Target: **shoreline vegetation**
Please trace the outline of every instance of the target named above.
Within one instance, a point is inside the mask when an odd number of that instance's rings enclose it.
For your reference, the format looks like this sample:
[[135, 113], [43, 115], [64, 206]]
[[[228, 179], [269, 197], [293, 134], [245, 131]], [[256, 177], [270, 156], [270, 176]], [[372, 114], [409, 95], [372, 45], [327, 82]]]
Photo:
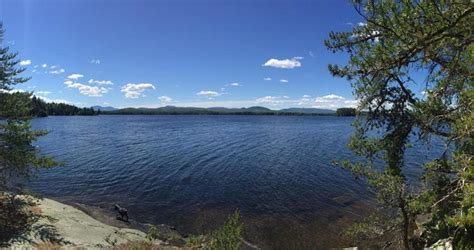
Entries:
[[[339, 108], [335, 110], [315, 108], [288, 108], [275, 110], [260, 106], [237, 108], [213, 107], [208, 108], [167, 106], [156, 108], [123, 108], [119, 109], [111, 107], [94, 106], [90, 107], [78, 107], [71, 104], [51, 102], [47, 102], [36, 96], [33, 92], [17, 93], [8, 93], [3, 92], [2, 95], [8, 96], [19, 95], [23, 95], [30, 98], [30, 108], [29, 115], [33, 117], [62, 116], [79, 116], [110, 115], [264, 115], [287, 116], [357, 116], [356, 108]], [[359, 113], [364, 115], [364, 112]]]
[[313, 108], [289, 108], [277, 110], [273, 110], [265, 107], [258, 106], [254, 106], [246, 108], [236, 108], [214, 107], [208, 108], [167, 106], [156, 108], [126, 108], [118, 109], [111, 107], [105, 107], [97, 106], [80, 108], [73, 105], [61, 103], [48, 103], [39, 98], [32, 96], [31, 101], [32, 108], [31, 115], [35, 117], [57, 116], [92, 115], [173, 115], [267, 115], [290, 116], [356, 116], [356, 109], [352, 108], [340, 108], [336, 110]]
[[336, 111], [326, 109], [308, 108], [291, 108], [278, 110], [274, 110], [259, 106], [255, 106], [247, 108], [232, 108], [216, 107], [208, 108], [186, 107], [164, 106], [166, 107], [154, 108], [127, 108], [100, 112], [101, 114], [118, 115], [124, 114], [125, 115], [170, 115], [280, 115], [287, 116], [294, 115], [292, 116], [313, 115], [336, 115]]
[[64, 116], [81, 115], [85, 115], [89, 116], [98, 114], [98, 112], [92, 108], [80, 108], [76, 106], [69, 104], [62, 103], [46, 102], [40, 98], [37, 97], [31, 94], [27, 95], [32, 95], [30, 101], [31, 99], [31, 105], [30, 103], [31, 108], [30, 113], [33, 116], [37, 117], [56, 116], [60, 115]]
[[[338, 60], [329, 60], [328, 69], [332, 76], [343, 79], [350, 83], [357, 103], [357, 112], [350, 110], [285, 109], [279, 110], [257, 107], [235, 109], [223, 108], [181, 108], [169, 106], [155, 109], [143, 108], [129, 108], [117, 110], [104, 110], [78, 107], [69, 104], [47, 103], [34, 97], [30, 92], [14, 91], [16, 86], [32, 79], [21, 75], [32, 60], [20, 61], [8, 45], [4, 45], [3, 25], [0, 21], [0, 118], [5, 119], [0, 122], [0, 247], [11, 247], [10, 239], [20, 239], [31, 242], [30, 234], [47, 243], [36, 248], [57, 249], [68, 244], [79, 247], [84, 244], [91, 248], [130, 249], [168, 249], [172, 248], [239, 249], [245, 245], [242, 235], [243, 227], [238, 211], [229, 216], [225, 224], [208, 235], [190, 236], [185, 239], [174, 231], [162, 239], [158, 226], [149, 226], [147, 233], [108, 226], [69, 206], [47, 199], [38, 202], [26, 193], [24, 184], [40, 170], [63, 165], [52, 157], [43, 155], [32, 143], [40, 137], [46, 135], [47, 131], [32, 130], [30, 118], [52, 115], [304, 115], [352, 116], [360, 113], [353, 122], [354, 132], [347, 146], [358, 158], [350, 158], [337, 162], [338, 166], [365, 182], [365, 186], [373, 193], [377, 200], [377, 208], [360, 223], [356, 223], [347, 230], [354, 238], [372, 240], [379, 236], [394, 236], [376, 248], [413, 249], [474, 249], [474, 73], [474, 5], [472, 0], [436, 1], [373, 1], [353, 0], [352, 4], [359, 17], [348, 30], [331, 31], [323, 43], [330, 52], [341, 55]], [[412, 138], [426, 143], [434, 136], [439, 137], [445, 150], [435, 158], [414, 166], [405, 160]], [[70, 88], [78, 88], [82, 94], [98, 97], [112, 89], [78, 83], [78, 79], [85, 76], [77, 73], [69, 76], [65, 84]], [[144, 89], [156, 89], [152, 83], [128, 83], [121, 88], [127, 98], [140, 98]], [[301, 67], [303, 56], [283, 60], [272, 58], [261, 66], [287, 69]], [[404, 171], [410, 167], [416, 168], [422, 176], [414, 183]], [[304, 205], [297, 211], [289, 211], [296, 215], [308, 211]], [[205, 94], [221, 95], [213, 91], [200, 91], [197, 95]], [[132, 48], [126, 52], [140, 55], [142, 51]], [[111, 22], [119, 28], [135, 26]], [[424, 223], [418, 225], [416, 220], [425, 216]], [[161, 241], [170, 243], [162, 247]], [[97, 58], [92, 63], [101, 64]], [[413, 188], [413, 184], [419, 184], [419, 188]], [[432, 247], [441, 242], [442, 246]]]

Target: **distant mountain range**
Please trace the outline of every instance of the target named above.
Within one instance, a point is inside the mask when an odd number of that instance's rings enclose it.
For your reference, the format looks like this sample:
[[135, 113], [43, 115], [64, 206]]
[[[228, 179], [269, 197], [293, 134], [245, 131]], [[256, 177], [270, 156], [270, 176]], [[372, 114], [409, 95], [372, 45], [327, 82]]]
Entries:
[[103, 114], [142, 114], [151, 115], [194, 114], [225, 115], [266, 115], [336, 115], [335, 111], [327, 109], [309, 108], [290, 108], [278, 110], [272, 110], [268, 108], [257, 106], [246, 108], [236, 108], [214, 107], [209, 108], [187, 107], [168, 106], [157, 108], [128, 108], [118, 109], [111, 107], [94, 106], [93, 108], [96, 110], [100, 109]]
[[116, 110], [118, 109], [110, 106], [103, 106], [95, 105], [97, 106], [92, 106], [92, 108], [96, 111], [100, 110], [103, 111], [111, 111]]

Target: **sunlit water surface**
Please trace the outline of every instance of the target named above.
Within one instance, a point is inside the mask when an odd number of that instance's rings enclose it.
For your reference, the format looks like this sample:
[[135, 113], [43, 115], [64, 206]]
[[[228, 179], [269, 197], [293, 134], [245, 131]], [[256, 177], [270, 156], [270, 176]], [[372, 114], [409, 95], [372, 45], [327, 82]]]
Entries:
[[[309, 249], [342, 246], [351, 243], [341, 239], [341, 231], [372, 209], [372, 194], [367, 191], [362, 180], [356, 180], [347, 172], [333, 165], [333, 160], [354, 159], [346, 145], [352, 132], [351, 117], [310, 116], [86, 116], [38, 118], [33, 121], [34, 128], [50, 130], [49, 134], [41, 138], [37, 143], [42, 153], [52, 155], [58, 160], [65, 162], [65, 166], [41, 172], [30, 184], [32, 189], [44, 195], [109, 209], [116, 202], [129, 209], [131, 218], [140, 222], [175, 225], [179, 231], [186, 233], [207, 232], [223, 222], [228, 214], [236, 209], [240, 210], [245, 226], [245, 237], [260, 246], [276, 249]], [[419, 164], [441, 153], [441, 147], [417, 145], [408, 152], [406, 174], [410, 179], [420, 175]]]

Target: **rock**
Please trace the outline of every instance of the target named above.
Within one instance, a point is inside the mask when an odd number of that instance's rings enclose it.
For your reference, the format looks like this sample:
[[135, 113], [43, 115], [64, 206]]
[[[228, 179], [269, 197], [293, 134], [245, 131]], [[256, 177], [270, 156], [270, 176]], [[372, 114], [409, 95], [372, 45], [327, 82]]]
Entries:
[[[129, 241], [146, 240], [146, 233], [135, 229], [114, 227], [98, 221], [76, 208], [50, 199], [43, 199], [39, 201], [37, 210], [41, 212], [42, 218], [33, 224], [33, 228], [37, 228], [23, 239], [18, 239], [12, 243], [11, 247], [30, 247], [47, 242], [53, 242], [57, 244], [89, 248], [94, 248], [100, 246], [104, 247], [124, 243]], [[156, 241], [157, 245], [162, 241]]]
[[439, 240], [435, 243], [429, 247], [428, 247], [424, 249], [435, 250], [453, 250], [452, 238], [447, 238], [445, 239], [441, 239]]

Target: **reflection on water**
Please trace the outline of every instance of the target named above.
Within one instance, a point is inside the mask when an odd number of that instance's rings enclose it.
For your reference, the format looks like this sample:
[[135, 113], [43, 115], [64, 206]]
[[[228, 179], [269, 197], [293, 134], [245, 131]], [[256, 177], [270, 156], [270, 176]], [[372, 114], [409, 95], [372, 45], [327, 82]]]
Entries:
[[[336, 246], [347, 246], [348, 242], [340, 238], [341, 230], [350, 222], [358, 219], [371, 208], [371, 194], [366, 191], [363, 181], [353, 179], [350, 174], [330, 164], [333, 160], [350, 159], [352, 156], [346, 145], [352, 132], [350, 117], [309, 117], [245, 116], [99, 116], [95, 117], [52, 117], [36, 119], [33, 123], [35, 128], [51, 130], [50, 134], [37, 141], [43, 153], [49, 154], [66, 163], [64, 167], [44, 171], [30, 184], [34, 190], [48, 196], [64, 198], [89, 205], [107, 208], [114, 202], [128, 208], [133, 218], [143, 222], [172, 224], [185, 233], [206, 232], [225, 220], [226, 216], [236, 209], [241, 211], [245, 223], [246, 237], [259, 245], [274, 248], [304, 248]], [[407, 160], [411, 169], [406, 171], [410, 179], [421, 173], [414, 168], [434, 155], [439, 153], [441, 149], [417, 146], [410, 150]]]

